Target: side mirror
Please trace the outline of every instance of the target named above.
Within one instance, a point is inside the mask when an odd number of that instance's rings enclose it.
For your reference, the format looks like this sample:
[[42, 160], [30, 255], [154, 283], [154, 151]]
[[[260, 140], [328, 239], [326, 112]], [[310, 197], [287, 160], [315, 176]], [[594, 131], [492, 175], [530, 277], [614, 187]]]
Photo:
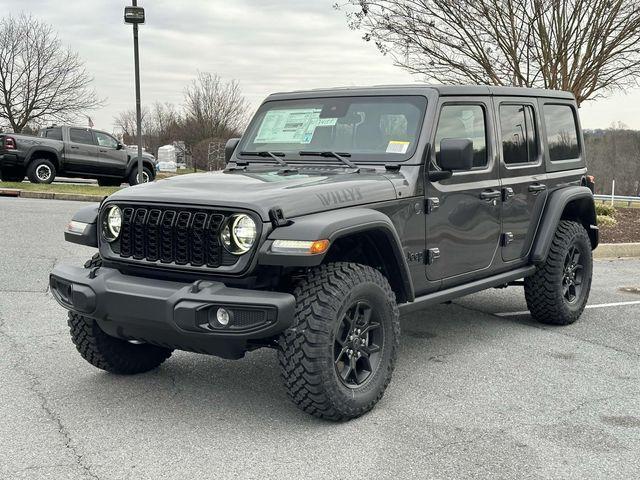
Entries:
[[225, 163], [228, 164], [232, 158], [233, 154], [241, 139], [239, 138], [232, 138], [227, 141], [227, 142], [225, 146]]
[[451, 172], [456, 171], [467, 171], [472, 169], [474, 161], [473, 143], [471, 139], [455, 138], [447, 138], [441, 140], [440, 147], [439, 158], [438, 163], [442, 170]]
[[119, 150], [123, 149], [124, 147], [124, 145], [120, 142], [118, 142], [117, 145], [116, 149]]

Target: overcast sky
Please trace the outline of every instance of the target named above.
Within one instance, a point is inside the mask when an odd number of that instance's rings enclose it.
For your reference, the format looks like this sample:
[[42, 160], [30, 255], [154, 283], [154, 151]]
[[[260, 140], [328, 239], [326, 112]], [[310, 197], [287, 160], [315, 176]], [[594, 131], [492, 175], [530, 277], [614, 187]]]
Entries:
[[[238, 79], [246, 97], [254, 108], [271, 92], [320, 87], [420, 82], [420, 78], [408, 74], [379, 53], [374, 46], [361, 40], [361, 33], [349, 30], [344, 14], [331, 8], [335, 0], [147, 0], [139, 3], [146, 8], [147, 22], [140, 31], [142, 96], [143, 105], [165, 100], [180, 105], [184, 86], [195, 76], [198, 70], [216, 73], [225, 79]], [[2, 12], [26, 11], [53, 25], [64, 42], [80, 53], [94, 79], [97, 93], [106, 99], [105, 107], [91, 113], [97, 128], [113, 131], [113, 118], [118, 112], [134, 107], [132, 28], [122, 22], [124, 4], [113, 0], [64, 1], [60, 0], [0, 0]], [[640, 129], [640, 89], [585, 105], [581, 110], [582, 123], [585, 128], [605, 128], [615, 121], [622, 121], [631, 128]]]

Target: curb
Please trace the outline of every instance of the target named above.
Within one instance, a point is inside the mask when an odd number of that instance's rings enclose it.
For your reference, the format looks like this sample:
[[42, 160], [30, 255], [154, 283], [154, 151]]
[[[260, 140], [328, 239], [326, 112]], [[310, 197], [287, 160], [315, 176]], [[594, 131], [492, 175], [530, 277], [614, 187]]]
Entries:
[[628, 258], [635, 257], [640, 257], [640, 243], [622, 243], [618, 244], [599, 244], [597, 248], [593, 253], [593, 257], [596, 259]]
[[19, 197], [23, 198], [42, 199], [67, 200], [72, 201], [97, 202], [101, 202], [105, 197], [104, 195], [91, 195], [67, 193], [43, 192], [22, 190], [18, 189], [4, 189], [0, 188], [0, 196]]

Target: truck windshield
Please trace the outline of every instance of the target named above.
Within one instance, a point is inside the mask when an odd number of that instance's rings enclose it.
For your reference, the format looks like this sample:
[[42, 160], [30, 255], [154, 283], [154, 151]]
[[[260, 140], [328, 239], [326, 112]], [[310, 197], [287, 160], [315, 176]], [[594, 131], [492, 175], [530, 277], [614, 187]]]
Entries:
[[415, 152], [427, 104], [426, 98], [421, 96], [365, 97], [339, 97], [296, 100], [281, 100], [267, 102], [260, 107], [247, 131], [239, 152], [275, 151], [284, 153], [287, 161], [293, 158], [326, 163], [328, 156], [306, 156], [304, 152], [335, 152], [349, 156], [350, 161], [402, 161], [411, 157]]

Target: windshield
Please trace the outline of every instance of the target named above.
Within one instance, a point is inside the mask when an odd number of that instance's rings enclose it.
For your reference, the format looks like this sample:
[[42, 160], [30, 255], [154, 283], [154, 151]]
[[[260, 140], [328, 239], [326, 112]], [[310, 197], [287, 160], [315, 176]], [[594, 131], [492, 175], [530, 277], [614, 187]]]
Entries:
[[[351, 161], [401, 161], [410, 158], [415, 151], [426, 108], [427, 98], [419, 96], [395, 96], [391, 97], [344, 97], [273, 101], [263, 104], [252, 121], [239, 152], [282, 152], [288, 160], [302, 157], [301, 152], [333, 152], [350, 155]], [[314, 161], [313, 157], [305, 157], [305, 161]]]

